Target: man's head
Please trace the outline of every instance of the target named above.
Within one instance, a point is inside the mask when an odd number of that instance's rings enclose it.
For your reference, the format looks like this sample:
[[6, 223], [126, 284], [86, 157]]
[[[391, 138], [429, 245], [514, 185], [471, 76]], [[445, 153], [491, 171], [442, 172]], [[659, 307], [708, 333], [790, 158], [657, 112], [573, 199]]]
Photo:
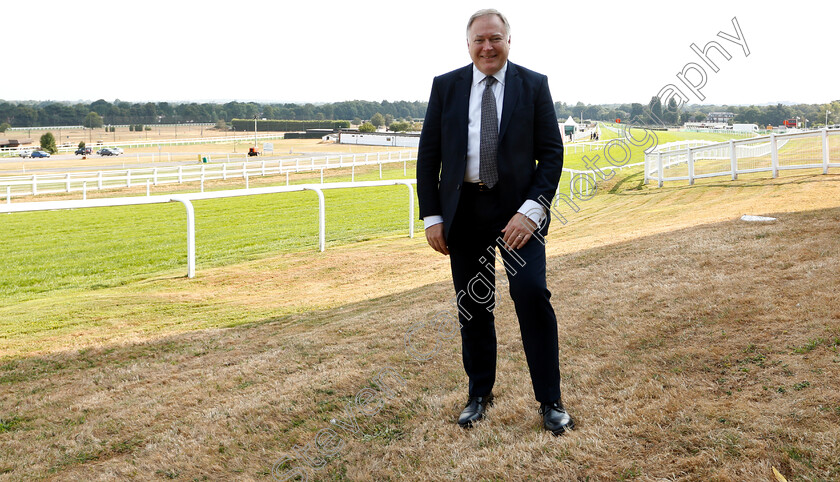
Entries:
[[470, 17], [467, 27], [467, 37], [468, 49], [473, 62], [479, 70], [486, 75], [493, 75], [502, 68], [507, 60], [510, 47], [510, 26], [506, 18], [499, 11], [492, 9], [484, 9], [477, 12]]

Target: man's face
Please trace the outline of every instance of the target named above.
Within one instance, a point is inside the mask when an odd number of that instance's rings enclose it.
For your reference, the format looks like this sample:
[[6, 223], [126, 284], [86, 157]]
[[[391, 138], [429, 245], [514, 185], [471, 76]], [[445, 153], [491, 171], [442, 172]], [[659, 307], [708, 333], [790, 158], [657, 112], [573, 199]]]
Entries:
[[469, 30], [468, 47], [472, 61], [481, 72], [488, 76], [496, 73], [504, 66], [508, 56], [510, 45], [510, 39], [507, 35], [502, 20], [496, 15], [485, 15], [474, 20]]

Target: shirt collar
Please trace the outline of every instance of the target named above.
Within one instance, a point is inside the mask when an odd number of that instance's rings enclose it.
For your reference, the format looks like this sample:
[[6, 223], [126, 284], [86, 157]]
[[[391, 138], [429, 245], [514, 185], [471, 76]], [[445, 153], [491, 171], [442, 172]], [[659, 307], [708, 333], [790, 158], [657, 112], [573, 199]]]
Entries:
[[[507, 60], [503, 67], [497, 72], [493, 76], [497, 81], [500, 85], [504, 86], [504, 81], [508, 64]], [[486, 75], [479, 71], [477, 67], [473, 63], [473, 86], [478, 84], [485, 79]]]

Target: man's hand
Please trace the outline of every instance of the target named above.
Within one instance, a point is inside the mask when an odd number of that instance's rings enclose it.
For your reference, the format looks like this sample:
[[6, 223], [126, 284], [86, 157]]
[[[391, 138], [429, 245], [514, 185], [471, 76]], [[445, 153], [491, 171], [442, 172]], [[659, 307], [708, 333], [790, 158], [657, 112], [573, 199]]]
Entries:
[[449, 251], [446, 242], [444, 234], [444, 223], [439, 223], [431, 226], [426, 229], [425, 230], [426, 237], [429, 244], [434, 250], [444, 255], [449, 255]]
[[521, 213], [516, 213], [501, 232], [504, 233], [503, 240], [506, 245], [509, 249], [518, 249], [524, 247], [527, 242], [531, 239], [533, 233], [537, 226], [530, 218]]

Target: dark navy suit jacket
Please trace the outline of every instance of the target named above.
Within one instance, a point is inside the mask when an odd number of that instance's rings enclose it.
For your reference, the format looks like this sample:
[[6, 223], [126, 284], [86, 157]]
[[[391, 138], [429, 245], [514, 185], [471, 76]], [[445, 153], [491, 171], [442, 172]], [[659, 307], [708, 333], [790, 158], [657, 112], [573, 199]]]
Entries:
[[[546, 76], [508, 62], [499, 135], [498, 154], [499, 189], [503, 208], [510, 213], [500, 213], [511, 218], [527, 198], [543, 203], [551, 202], [558, 186], [563, 164], [563, 143]], [[468, 133], [468, 107], [474, 67], [471, 64], [435, 78], [433, 84], [419, 144], [417, 166], [417, 188], [421, 218], [432, 215], [442, 215], [444, 222], [444, 233], [448, 236], [458, 204], [465, 174]], [[547, 221], [541, 228], [547, 229]]]

